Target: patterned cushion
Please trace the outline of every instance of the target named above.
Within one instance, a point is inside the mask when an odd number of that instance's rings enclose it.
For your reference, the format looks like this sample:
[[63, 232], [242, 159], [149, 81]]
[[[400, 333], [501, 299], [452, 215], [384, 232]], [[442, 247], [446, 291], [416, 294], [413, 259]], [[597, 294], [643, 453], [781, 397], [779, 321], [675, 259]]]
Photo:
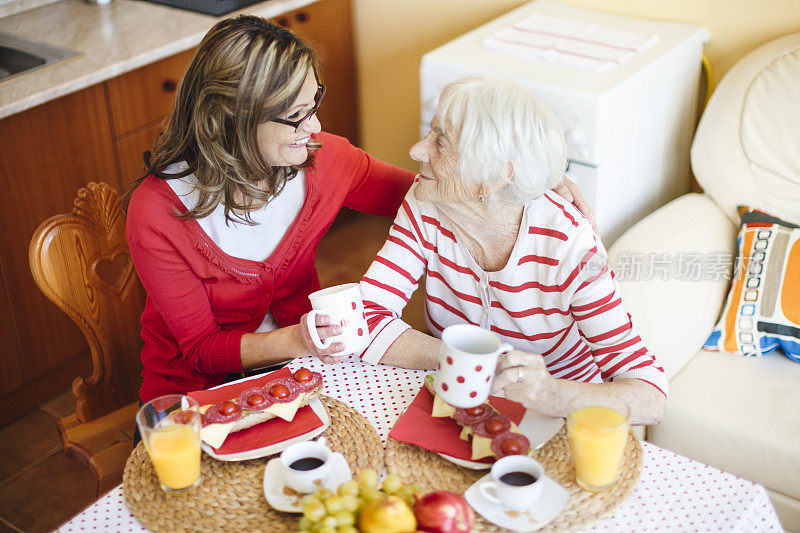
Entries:
[[770, 352], [780, 347], [787, 356], [800, 363], [800, 227], [754, 209], [740, 208], [741, 222], [737, 241], [738, 255], [733, 275], [733, 280], [723, 312], [715, 329], [706, 342], [703, 348], [750, 356], [759, 356]]

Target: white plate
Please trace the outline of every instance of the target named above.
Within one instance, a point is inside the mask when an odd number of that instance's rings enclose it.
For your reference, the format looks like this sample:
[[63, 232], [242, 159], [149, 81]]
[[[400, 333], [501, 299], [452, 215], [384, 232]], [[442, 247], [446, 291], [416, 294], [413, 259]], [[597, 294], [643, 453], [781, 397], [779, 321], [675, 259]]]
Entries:
[[[300, 505], [301, 501], [307, 494], [298, 493], [286, 485], [284, 477], [284, 468], [279, 458], [274, 458], [267, 463], [264, 475], [263, 488], [266, 499], [270, 506], [279, 511], [294, 513], [302, 512]], [[324, 487], [334, 490], [341, 484], [352, 479], [352, 475], [349, 465], [342, 454], [335, 452], [331, 454], [331, 473]]]
[[[560, 431], [564, 424], [564, 419], [559, 417], [550, 417], [531, 410], [526, 410], [519, 425], [520, 431], [529, 439], [530, 443], [531, 449], [538, 449], [550, 440]], [[478, 470], [489, 469], [493, 464], [466, 460], [439, 453], [440, 456], [460, 466], [471, 469]]]
[[543, 527], [555, 518], [569, 499], [569, 493], [557, 483], [546, 476], [540, 480], [543, 484], [541, 495], [531, 507], [522, 511], [515, 511], [486, 499], [481, 492], [479, 486], [490, 479], [491, 475], [487, 474], [468, 488], [464, 496], [471, 507], [479, 514], [487, 520], [501, 527], [512, 531], [521, 532], [535, 531]]
[[[207, 390], [216, 390], [222, 388], [227, 387], [234, 384], [238, 384], [249, 381], [258, 379], [263, 378], [267, 374], [255, 374], [255, 375], [242, 378], [237, 380], [226, 382], [216, 386], [210, 388]], [[271, 374], [272, 372], [267, 373]]]
[[316, 414], [322, 422], [321, 426], [303, 434], [274, 444], [237, 453], [221, 454], [216, 453], [212, 447], [206, 443], [202, 441], [202, 448], [205, 453], [214, 458], [223, 461], [239, 461], [259, 458], [278, 453], [282, 451], [290, 445], [295, 443], [309, 440], [324, 432], [330, 424], [330, 419], [326, 410], [319, 398], [313, 400], [308, 404]]

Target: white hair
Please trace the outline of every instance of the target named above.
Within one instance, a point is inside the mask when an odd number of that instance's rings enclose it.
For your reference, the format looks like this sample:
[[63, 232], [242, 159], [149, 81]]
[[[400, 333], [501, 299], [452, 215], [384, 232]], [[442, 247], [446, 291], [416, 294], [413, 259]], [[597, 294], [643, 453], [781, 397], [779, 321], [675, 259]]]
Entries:
[[508, 79], [486, 76], [471, 76], [449, 83], [442, 91], [437, 111], [441, 128], [452, 127], [458, 138], [458, 171], [463, 180], [474, 183], [496, 184], [505, 182], [505, 166], [509, 161], [513, 168], [512, 179], [508, 189], [511, 199], [522, 203], [542, 195], [548, 189], [558, 184], [566, 168], [566, 148], [562, 128], [550, 108], [519, 83]]

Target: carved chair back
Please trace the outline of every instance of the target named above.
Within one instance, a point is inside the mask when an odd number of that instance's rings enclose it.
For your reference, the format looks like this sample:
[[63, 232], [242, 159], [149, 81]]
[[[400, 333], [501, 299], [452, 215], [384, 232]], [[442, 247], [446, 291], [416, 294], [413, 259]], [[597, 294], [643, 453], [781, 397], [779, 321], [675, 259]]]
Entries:
[[40, 290], [76, 323], [88, 341], [92, 359], [91, 375], [74, 379], [72, 389], [77, 398], [77, 417], [82, 422], [87, 422], [114, 411], [137, 400], [141, 377], [141, 360], [140, 316], [144, 306], [145, 294], [132, 263], [125, 239], [125, 218], [117, 191], [105, 183], [91, 183], [78, 191], [72, 213], [53, 216], [38, 227], [30, 242], [29, 259], [32, 274]]

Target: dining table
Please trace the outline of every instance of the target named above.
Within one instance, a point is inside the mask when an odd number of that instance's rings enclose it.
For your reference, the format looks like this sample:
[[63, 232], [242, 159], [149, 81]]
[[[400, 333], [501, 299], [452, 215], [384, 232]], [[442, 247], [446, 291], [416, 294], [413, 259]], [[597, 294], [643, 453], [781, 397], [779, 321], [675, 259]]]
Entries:
[[[633, 492], [611, 512], [584, 530], [595, 532], [648, 531], [736, 531], [744, 532], [783, 531], [765, 487], [642, 441], [643, 452], [641, 476]], [[305, 357], [291, 361], [287, 366], [293, 371], [303, 367], [322, 373], [324, 380], [323, 394], [347, 404], [366, 418], [373, 426], [385, 447], [392, 427], [419, 392], [429, 371], [404, 369], [379, 364], [374, 366], [351, 357], [339, 363], [325, 364], [315, 358]], [[63, 532], [104, 531], [130, 532], [147, 531], [129, 511], [120, 484], [57, 530]]]

